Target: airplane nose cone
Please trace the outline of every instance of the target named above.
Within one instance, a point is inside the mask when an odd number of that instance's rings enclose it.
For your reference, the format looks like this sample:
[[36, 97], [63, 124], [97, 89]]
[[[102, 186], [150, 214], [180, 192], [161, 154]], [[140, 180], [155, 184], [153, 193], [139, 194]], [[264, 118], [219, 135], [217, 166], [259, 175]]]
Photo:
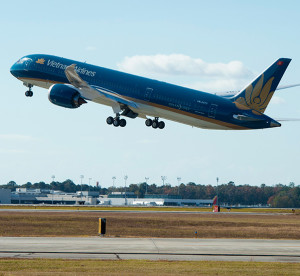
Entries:
[[14, 65], [12, 65], [10, 69], [10, 72], [13, 73], [14, 69]]
[[31, 69], [31, 65], [33, 61], [33, 59], [29, 56], [25, 56], [14, 63], [10, 69], [11, 74], [17, 78], [22, 77], [20, 76], [28, 75], [28, 71]]
[[14, 76], [16, 77], [17, 67], [16, 69], [17, 65], [16, 63], [12, 65], [10, 69], [10, 73]]

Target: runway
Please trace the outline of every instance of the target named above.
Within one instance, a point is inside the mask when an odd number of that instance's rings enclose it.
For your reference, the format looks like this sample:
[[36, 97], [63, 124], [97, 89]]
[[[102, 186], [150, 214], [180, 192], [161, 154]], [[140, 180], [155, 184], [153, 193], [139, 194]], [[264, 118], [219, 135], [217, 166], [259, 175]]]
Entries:
[[85, 238], [79, 237], [0, 237], [0, 258], [6, 257], [17, 258], [55, 258], [78, 259], [137, 259], [160, 260], [189, 260], [187, 261], [204, 260], [239, 261], [300, 262], [300, 240], [273, 240], [243, 239], [177, 239], [145, 238], [114, 238], [92, 237]]
[[179, 210], [173, 211], [171, 207], [170, 210], [147, 210], [146, 208], [143, 210], [116, 210], [112, 209], [102, 210], [96, 210], [90, 209], [86, 210], [78, 208], [79, 209], [61, 209], [57, 208], [51, 209], [14, 209], [10, 209], [0, 208], [0, 212], [23, 212], [27, 213], [31, 212], [44, 213], [72, 213], [77, 212], [108, 213], [161, 213], [184, 214], [198, 214], [231, 215], [261, 215], [263, 216], [268, 215], [272, 215], [276, 216], [290, 214], [292, 213], [283, 213], [261, 212], [263, 213], [257, 212], [241, 212], [233, 210], [228, 211], [227, 209], [222, 210], [222, 212], [215, 213], [211, 211], [193, 211], [195, 210], [187, 211], [188, 210], [181, 211]]

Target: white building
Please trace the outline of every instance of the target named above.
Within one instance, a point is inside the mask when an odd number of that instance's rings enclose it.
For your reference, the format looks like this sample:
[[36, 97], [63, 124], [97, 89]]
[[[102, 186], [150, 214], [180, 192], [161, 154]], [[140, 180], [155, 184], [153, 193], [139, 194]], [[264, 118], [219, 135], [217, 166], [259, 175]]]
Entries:
[[79, 205], [83, 204], [90, 205], [96, 205], [99, 194], [98, 192], [92, 192], [86, 191], [74, 193], [66, 193], [61, 191], [57, 191], [40, 189], [35, 189], [17, 188], [15, 192], [12, 193], [12, 204], [51, 204], [74, 205]]
[[98, 200], [100, 205], [105, 205], [120, 206], [124, 205], [139, 206], [211, 206], [213, 202], [213, 199], [183, 199], [177, 196], [159, 195], [148, 195], [144, 198], [139, 198], [133, 197], [133, 193], [126, 193], [126, 198], [124, 193], [114, 193], [105, 197], [100, 197]]

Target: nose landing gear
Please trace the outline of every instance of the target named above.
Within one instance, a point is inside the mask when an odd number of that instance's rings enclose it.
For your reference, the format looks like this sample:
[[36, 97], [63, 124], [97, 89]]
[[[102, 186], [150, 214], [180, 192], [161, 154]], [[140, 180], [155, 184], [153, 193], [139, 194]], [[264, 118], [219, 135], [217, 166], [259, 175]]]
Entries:
[[25, 96], [28, 97], [32, 97], [33, 96], [33, 92], [30, 90], [29, 90], [25, 92]]
[[33, 85], [31, 84], [23, 84], [29, 88], [28, 91], [25, 92], [25, 96], [28, 97], [32, 97], [33, 95], [32, 89]]

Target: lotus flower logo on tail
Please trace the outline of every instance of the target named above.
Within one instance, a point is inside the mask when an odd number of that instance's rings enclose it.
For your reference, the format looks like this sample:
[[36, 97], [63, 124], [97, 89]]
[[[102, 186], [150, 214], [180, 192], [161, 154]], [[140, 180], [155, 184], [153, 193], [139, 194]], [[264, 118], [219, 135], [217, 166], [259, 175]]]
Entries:
[[261, 113], [264, 113], [285, 71], [291, 60], [292, 59], [282, 58], [275, 62], [268, 68], [250, 84], [243, 90], [235, 96], [232, 100], [236, 105], [240, 109], [252, 109]]
[[274, 77], [270, 78], [263, 86], [264, 76], [264, 74], [262, 74], [259, 80], [253, 88], [252, 84], [251, 84], [246, 88], [245, 92], [244, 97], [239, 97], [235, 102], [243, 105], [260, 112], [263, 114], [272, 97], [275, 91], [271, 91], [271, 88]]

